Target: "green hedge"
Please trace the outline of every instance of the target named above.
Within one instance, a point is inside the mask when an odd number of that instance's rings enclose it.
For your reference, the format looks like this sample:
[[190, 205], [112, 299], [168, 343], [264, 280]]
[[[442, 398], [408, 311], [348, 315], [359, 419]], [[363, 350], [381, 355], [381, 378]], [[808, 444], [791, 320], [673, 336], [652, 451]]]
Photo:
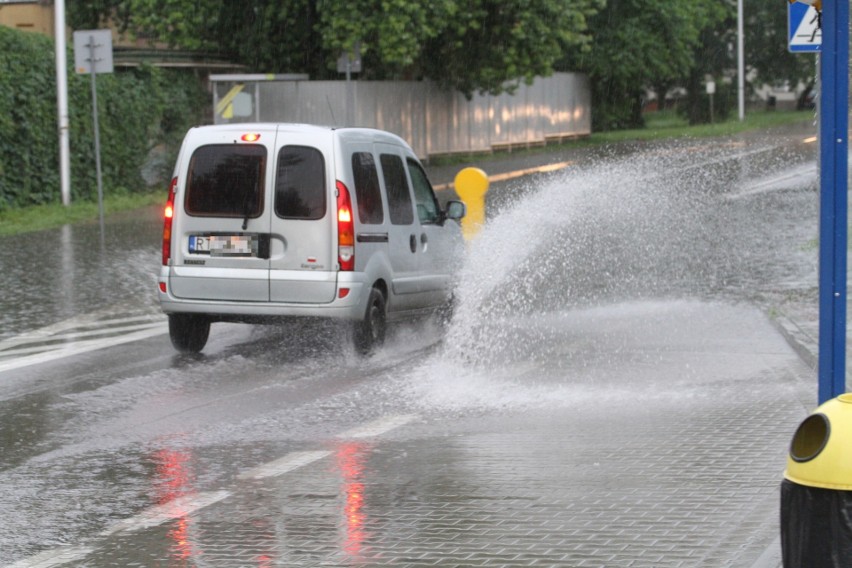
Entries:
[[[142, 67], [97, 76], [97, 85], [103, 181], [105, 194], [145, 190], [142, 167], [151, 167], [152, 150], [156, 148], [162, 156], [160, 176], [167, 176], [184, 134], [189, 127], [201, 122], [203, 109], [210, 102], [194, 72]], [[60, 188], [54, 42], [49, 38], [0, 26], [0, 210], [60, 200]], [[69, 106], [72, 200], [96, 199], [97, 191], [90, 75], [76, 75], [73, 69], [73, 54], [69, 48], [68, 100]]]

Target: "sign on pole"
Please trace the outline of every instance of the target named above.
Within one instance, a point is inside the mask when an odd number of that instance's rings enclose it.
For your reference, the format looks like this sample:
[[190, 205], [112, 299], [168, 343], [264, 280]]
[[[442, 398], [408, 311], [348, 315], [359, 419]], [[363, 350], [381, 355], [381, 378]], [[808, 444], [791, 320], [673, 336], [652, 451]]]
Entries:
[[362, 67], [360, 41], [358, 41], [354, 44], [352, 52], [342, 52], [337, 62], [337, 67], [338, 73], [345, 73], [349, 81], [351, 73], [361, 73]]
[[73, 33], [74, 43], [75, 67], [77, 74], [90, 74], [93, 105], [94, 142], [95, 146], [96, 166], [100, 226], [102, 243], [104, 238], [104, 218], [103, 195], [98, 116], [96, 81], [96, 74], [101, 73], [113, 73], [113, 65], [112, 34], [110, 30], [80, 30]]
[[819, 14], [814, 6], [798, 2], [788, 4], [788, 51], [793, 52], [818, 52], [822, 50], [822, 31], [819, 24], [820, 20]]
[[113, 65], [112, 34], [110, 30], [81, 30], [73, 32], [75, 69], [78, 74], [98, 73], [113, 73]]

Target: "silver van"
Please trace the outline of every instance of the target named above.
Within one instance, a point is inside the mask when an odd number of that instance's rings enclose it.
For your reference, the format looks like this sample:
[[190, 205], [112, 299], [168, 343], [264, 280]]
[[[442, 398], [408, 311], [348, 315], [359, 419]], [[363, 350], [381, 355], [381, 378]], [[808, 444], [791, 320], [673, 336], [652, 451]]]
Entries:
[[417, 157], [402, 139], [388, 132], [361, 128], [335, 128], [306, 125], [249, 123], [197, 127], [187, 132], [177, 160], [166, 206], [158, 296], [162, 309], [168, 316], [171, 342], [181, 352], [198, 352], [205, 346], [212, 321], [266, 322], [295, 317], [335, 318], [351, 322], [356, 349], [366, 354], [384, 341], [386, 320], [451, 307], [456, 270], [461, 265], [464, 245], [459, 221], [466, 213], [464, 202], [450, 201], [442, 209]]

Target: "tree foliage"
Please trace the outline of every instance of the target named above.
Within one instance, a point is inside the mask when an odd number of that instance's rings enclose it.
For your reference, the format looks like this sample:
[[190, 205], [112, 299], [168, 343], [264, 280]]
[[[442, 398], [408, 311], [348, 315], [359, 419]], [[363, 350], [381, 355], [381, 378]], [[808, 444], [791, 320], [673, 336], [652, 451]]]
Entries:
[[[686, 90], [686, 101], [678, 110], [693, 124], [706, 123], [712, 120], [720, 120], [726, 117], [733, 106], [732, 102], [736, 99], [736, 86], [722, 79], [736, 71], [736, 54], [734, 46], [736, 45], [736, 13], [733, 6], [726, 6], [720, 3], [719, 7], [728, 9], [719, 9], [701, 32], [699, 44], [694, 51], [695, 62], [684, 79], [683, 86]], [[709, 115], [711, 106], [709, 96], [706, 91], [706, 81], [710, 77], [716, 83], [716, 92], [713, 96], [714, 116]]]
[[752, 84], [787, 85], [793, 88], [800, 84], [804, 86], [798, 101], [799, 109], [803, 108], [807, 97], [813, 90], [816, 80], [816, 58], [814, 54], [798, 53], [790, 53], [787, 48], [787, 11], [773, 3], [757, 2], [746, 2], [744, 5], [745, 59], [750, 69], [755, 73]]
[[[56, 80], [53, 42], [49, 38], [0, 26], [0, 208], [57, 201], [59, 196], [58, 139], [56, 123]], [[144, 189], [141, 171], [155, 145], [172, 157], [186, 129], [199, 119], [200, 102], [204, 94], [193, 74], [143, 68], [132, 71], [98, 75], [97, 84], [104, 188], [111, 192]], [[69, 74], [68, 92], [71, 159], [71, 185], [73, 198], [92, 198], [96, 193], [96, 181], [90, 76]]]
[[81, 25], [96, 25], [95, 18], [118, 17], [135, 35], [180, 48], [215, 52], [258, 72], [303, 72], [315, 79], [336, 77], [336, 62], [341, 52], [352, 50], [356, 42], [360, 42], [365, 79], [429, 79], [471, 95], [475, 91], [499, 92], [507, 81], [532, 78], [537, 75], [549, 74], [565, 50], [581, 51], [590, 42], [586, 21], [598, 10], [605, 0], [434, 0], [430, 2], [405, 0], [226, 0], [89, 0], [88, 4], [72, 5], [74, 22]]
[[718, 0], [609, 0], [603, 10], [589, 20], [589, 27], [594, 39], [588, 52], [570, 53], [562, 63], [565, 68], [584, 71], [590, 75], [593, 91], [593, 129], [608, 129], [642, 126], [642, 102], [646, 90], [666, 91], [669, 87], [679, 84], [702, 63], [695, 57], [703, 45], [706, 29], [713, 29], [723, 18], [729, 7]]

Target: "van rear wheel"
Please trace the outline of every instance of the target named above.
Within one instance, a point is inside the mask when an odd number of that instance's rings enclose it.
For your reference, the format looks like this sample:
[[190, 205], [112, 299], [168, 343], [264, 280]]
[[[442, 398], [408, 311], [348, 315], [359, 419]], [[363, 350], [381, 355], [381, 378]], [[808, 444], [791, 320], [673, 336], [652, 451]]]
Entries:
[[210, 320], [206, 316], [191, 314], [169, 314], [169, 333], [172, 344], [177, 351], [184, 353], [199, 353], [204, 347], [208, 339], [210, 327]]
[[439, 307], [436, 311], [437, 322], [442, 329], [446, 329], [450, 326], [455, 311], [456, 303], [456, 297], [452, 293], [446, 303]]
[[361, 354], [365, 355], [369, 354], [384, 343], [386, 330], [386, 304], [384, 296], [378, 289], [373, 288], [370, 294], [364, 319], [355, 323], [353, 331], [353, 339], [356, 351]]

